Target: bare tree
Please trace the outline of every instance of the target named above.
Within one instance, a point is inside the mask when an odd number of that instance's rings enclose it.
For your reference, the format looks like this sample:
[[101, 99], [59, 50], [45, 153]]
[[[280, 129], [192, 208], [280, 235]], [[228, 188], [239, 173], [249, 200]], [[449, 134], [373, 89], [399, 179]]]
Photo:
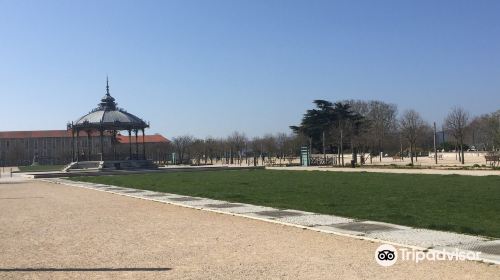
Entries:
[[217, 140], [209, 136], [205, 140], [206, 155], [205, 160], [205, 164], [207, 164], [207, 157], [210, 161], [210, 164], [213, 164], [213, 159], [216, 158], [218, 145]]
[[230, 136], [229, 136], [227, 140], [230, 145], [230, 149], [231, 149], [230, 153], [231, 161], [231, 165], [233, 162], [234, 154], [237, 154], [238, 158], [238, 163], [241, 164], [241, 160], [244, 152], [244, 149], [248, 140], [244, 133], [241, 133], [236, 131]]
[[448, 115], [445, 120], [445, 126], [451, 133], [459, 144], [460, 151], [461, 157], [460, 159], [462, 164], [464, 164], [464, 148], [463, 150], [466, 128], [469, 122], [469, 113], [460, 107], [454, 107]]
[[263, 162], [266, 156], [270, 161], [277, 153], [277, 146], [275, 137], [271, 134], [267, 134], [262, 138], [263, 152], [263, 156], [262, 158]]
[[388, 104], [383, 102], [377, 101], [371, 101], [369, 104], [370, 111], [368, 117], [371, 122], [371, 133], [374, 137], [374, 139], [377, 143], [378, 147], [378, 152], [380, 156], [380, 161], [382, 160], [382, 156], [381, 156], [383, 148], [384, 140], [388, 132], [396, 127], [396, 122], [397, 106], [393, 104]]
[[[391, 141], [394, 142], [396, 134], [395, 133], [397, 126], [397, 105], [375, 100], [370, 101], [356, 100], [348, 100], [347, 102], [351, 107], [353, 111], [366, 118], [365, 126], [365, 130], [362, 135], [359, 135], [358, 139], [362, 142], [366, 142], [366, 145], [370, 144], [373, 152], [375, 146], [379, 156], [388, 146], [386, 142], [392, 145]], [[392, 147], [392, 150], [397, 150], [399, 147]], [[380, 162], [382, 159], [380, 155]]]
[[425, 123], [421, 117], [419, 113], [414, 110], [406, 110], [403, 114], [399, 122], [401, 133], [404, 138], [408, 140], [410, 147], [410, 152], [411, 162], [413, 165], [413, 158], [415, 153], [416, 147], [416, 143], [420, 132], [426, 127]]
[[[200, 165], [203, 158], [207, 159], [206, 158], [206, 148], [205, 141], [201, 139], [194, 139], [188, 150], [189, 150], [190, 158], [194, 160], [193, 164]], [[206, 159], [205, 162], [206, 164]]]
[[287, 134], [283, 133], [279, 133], [275, 136], [276, 142], [275, 140], [277, 151], [277, 157], [279, 158], [279, 162], [281, 166], [281, 164], [283, 159], [284, 159], [286, 151], [285, 150], [288, 143], [288, 138]]
[[500, 110], [489, 114], [485, 114], [474, 118], [471, 122], [468, 127], [469, 134], [471, 138], [469, 142], [476, 146], [478, 148], [484, 150], [488, 150], [493, 151], [495, 148], [500, 146]]
[[229, 156], [230, 146], [226, 138], [219, 138], [217, 141], [217, 145], [221, 161], [224, 164], [229, 164]]
[[253, 162], [255, 167], [256, 166], [258, 162], [258, 158], [262, 158], [262, 151], [263, 147], [262, 140], [260, 137], [255, 137], [250, 141], [249, 145], [253, 158]]
[[190, 154], [189, 153], [189, 151], [190, 147], [194, 141], [194, 137], [189, 135], [186, 135], [182, 136], [174, 137], [172, 141], [173, 144], [178, 157], [181, 164], [184, 163], [186, 153]]

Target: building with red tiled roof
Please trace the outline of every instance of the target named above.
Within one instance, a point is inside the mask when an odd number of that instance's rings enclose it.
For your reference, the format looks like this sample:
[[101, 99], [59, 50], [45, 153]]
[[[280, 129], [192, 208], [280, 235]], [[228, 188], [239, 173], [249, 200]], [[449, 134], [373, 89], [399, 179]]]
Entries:
[[[71, 138], [72, 136], [70, 130], [41, 130], [37, 131], [0, 131], [0, 139], [17, 139], [38, 138], [60, 138], [67, 137]], [[94, 132], [91, 136], [98, 136], [99, 134], [98, 132]], [[87, 134], [82, 131], [80, 136], [87, 136]]]
[[[69, 130], [40, 130], [38, 131], [0, 131], [0, 165], [6, 166], [13, 165], [28, 165], [36, 161], [42, 164], [65, 164], [71, 162], [72, 158], [72, 148], [74, 144], [71, 131]], [[144, 135], [144, 145], [146, 146], [147, 158], [156, 161], [162, 161], [170, 152], [170, 141], [160, 134]], [[99, 160], [101, 150], [99, 146], [100, 142], [99, 136], [99, 132], [92, 132], [89, 138], [85, 131], [80, 131], [80, 138], [79, 153], [84, 157], [90, 144], [92, 158], [89, 160]], [[115, 141], [117, 150], [129, 151], [129, 144], [138, 145], [142, 148], [142, 135], [136, 144], [136, 138], [117, 134], [114, 140], [111, 134], [107, 133], [103, 138], [103, 143], [107, 149], [105, 150], [111, 152], [112, 141]]]
[[[159, 134], [156, 134], [152, 135], [145, 135], [144, 142], [147, 143], [168, 143], [169, 141], [168, 139]], [[129, 137], [124, 135], [117, 135], [117, 139], [118, 143], [123, 144], [129, 144], [130, 142]], [[134, 137], [132, 137], [132, 143], [135, 143]]]

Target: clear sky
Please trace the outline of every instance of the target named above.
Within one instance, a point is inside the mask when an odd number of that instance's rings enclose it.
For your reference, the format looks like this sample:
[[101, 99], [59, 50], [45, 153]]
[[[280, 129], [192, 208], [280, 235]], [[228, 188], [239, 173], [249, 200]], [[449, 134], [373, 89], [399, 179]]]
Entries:
[[312, 107], [311, 100], [375, 99], [397, 104], [400, 111], [411, 108], [420, 112], [426, 120], [441, 123], [450, 107], [460, 105], [474, 115], [500, 110], [500, 1], [420, 0], [367, 1], [270, 0], [130, 1], [84, 0], [50, 1], [0, 0], [0, 130], [65, 129], [67, 121], [74, 120], [94, 108], [104, 94], [106, 75], [110, 77], [111, 92], [121, 107], [151, 122], [151, 133], [158, 132], [170, 137], [185, 134], [197, 136], [223, 136], [237, 130], [252, 136], [278, 132], [288, 132], [288, 126], [299, 123], [304, 111]]

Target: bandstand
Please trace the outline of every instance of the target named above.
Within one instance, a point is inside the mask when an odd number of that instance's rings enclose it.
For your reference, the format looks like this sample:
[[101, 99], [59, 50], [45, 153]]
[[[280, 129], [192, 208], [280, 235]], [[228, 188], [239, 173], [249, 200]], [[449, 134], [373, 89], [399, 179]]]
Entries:
[[[74, 122], [68, 123], [67, 128], [71, 133], [72, 137], [72, 163], [66, 168], [67, 170], [96, 168], [99, 169], [121, 169], [152, 168], [156, 167], [153, 162], [146, 159], [146, 147], [144, 144], [145, 128], [149, 128], [149, 123], [117, 106], [115, 99], [110, 95], [109, 88], [109, 82], [107, 78], [106, 85], [106, 93], [97, 107], [87, 114], [81, 117]], [[127, 131], [129, 139], [128, 153], [124, 154], [123, 149], [117, 150], [117, 135], [122, 131]], [[100, 154], [96, 155], [92, 153], [94, 146], [92, 141], [98, 138]], [[142, 152], [139, 148], [139, 141], [142, 141]], [[110, 141], [110, 145], [105, 145], [105, 140], [109, 140], [106, 143]], [[83, 137], [87, 137], [86, 141], [81, 141]], [[143, 139], [138, 139], [141, 132]], [[82, 146], [85, 142], [86, 146]]]

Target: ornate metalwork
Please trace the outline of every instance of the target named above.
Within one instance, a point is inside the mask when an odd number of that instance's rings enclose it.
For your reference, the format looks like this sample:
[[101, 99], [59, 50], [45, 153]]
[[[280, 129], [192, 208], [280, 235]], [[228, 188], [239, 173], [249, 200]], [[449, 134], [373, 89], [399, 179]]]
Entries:
[[[109, 88], [109, 81], [107, 77], [106, 84], [106, 93], [97, 107], [92, 110], [87, 114], [81, 117], [76, 121], [67, 124], [67, 129], [76, 132], [76, 152], [73, 156], [78, 162], [79, 144], [79, 131], [86, 131], [89, 138], [92, 132], [99, 132], [101, 139], [101, 156], [103, 156], [102, 137], [106, 132], [114, 138], [116, 138], [117, 132], [126, 130], [129, 131], [142, 131], [144, 137], [144, 130], [150, 127], [149, 123], [119, 107], [110, 93]], [[113, 157], [116, 157], [115, 149], [116, 139], [112, 139], [113, 153]], [[88, 145], [88, 149], [87, 156], [90, 157], [90, 145]], [[131, 147], [130, 152], [129, 159], [132, 159]], [[143, 136], [143, 149], [145, 149], [144, 140]], [[136, 147], [136, 152], [138, 155], [138, 147]], [[133, 144], [129, 141], [130, 146]]]

